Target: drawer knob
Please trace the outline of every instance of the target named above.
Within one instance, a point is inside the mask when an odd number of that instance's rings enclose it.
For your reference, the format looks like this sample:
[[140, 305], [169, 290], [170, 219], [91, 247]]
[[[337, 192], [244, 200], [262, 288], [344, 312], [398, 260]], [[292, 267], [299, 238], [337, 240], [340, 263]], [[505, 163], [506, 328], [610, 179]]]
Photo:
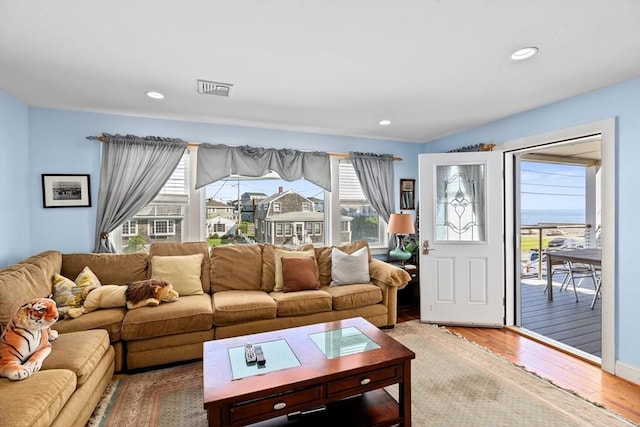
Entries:
[[361, 386], [362, 385], [366, 385], [370, 383], [372, 381], [368, 378], [365, 378], [360, 381]]
[[273, 408], [275, 409], [273, 410], [280, 410], [285, 408], [286, 407], [286, 403], [284, 402], [280, 402], [282, 403], [276, 403]]

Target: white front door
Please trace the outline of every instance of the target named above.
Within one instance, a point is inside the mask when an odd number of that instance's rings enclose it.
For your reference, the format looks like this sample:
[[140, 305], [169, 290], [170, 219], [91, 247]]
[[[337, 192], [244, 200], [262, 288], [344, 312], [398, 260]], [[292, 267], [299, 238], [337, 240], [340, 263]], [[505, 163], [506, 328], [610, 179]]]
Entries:
[[420, 201], [420, 303], [421, 321], [429, 323], [501, 327], [504, 323], [503, 225], [502, 152], [473, 152], [467, 153], [426, 154], [419, 155]]

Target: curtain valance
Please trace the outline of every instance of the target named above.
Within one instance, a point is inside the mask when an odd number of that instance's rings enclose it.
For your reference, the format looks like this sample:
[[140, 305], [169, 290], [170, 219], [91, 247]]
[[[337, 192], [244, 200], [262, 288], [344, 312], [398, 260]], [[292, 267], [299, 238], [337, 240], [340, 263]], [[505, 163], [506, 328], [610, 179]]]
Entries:
[[276, 172], [283, 180], [290, 181], [305, 179], [329, 191], [331, 190], [330, 158], [328, 153], [322, 152], [306, 152], [288, 149], [281, 149], [261, 148], [246, 146], [229, 146], [221, 144], [209, 144], [203, 143], [198, 146], [197, 163], [197, 171], [195, 188], [198, 189], [211, 183], [235, 174], [250, 177], [260, 177], [272, 171]]

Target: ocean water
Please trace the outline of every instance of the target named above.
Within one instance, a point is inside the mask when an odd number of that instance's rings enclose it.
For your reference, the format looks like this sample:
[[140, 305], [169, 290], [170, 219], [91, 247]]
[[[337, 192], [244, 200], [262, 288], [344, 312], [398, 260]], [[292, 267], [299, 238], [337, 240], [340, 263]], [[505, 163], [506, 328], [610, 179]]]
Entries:
[[541, 223], [548, 223], [581, 224], [585, 224], [585, 211], [581, 209], [523, 209], [521, 212], [521, 225], [535, 225]]

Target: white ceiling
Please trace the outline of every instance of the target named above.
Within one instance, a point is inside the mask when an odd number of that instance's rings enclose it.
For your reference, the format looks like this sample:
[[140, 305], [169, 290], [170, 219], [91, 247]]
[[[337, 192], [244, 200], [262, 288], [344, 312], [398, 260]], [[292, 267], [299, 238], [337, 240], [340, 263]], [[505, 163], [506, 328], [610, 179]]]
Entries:
[[[33, 106], [324, 133], [419, 142], [424, 142], [568, 97], [640, 76], [640, 1], [116, 1], [0, 1], [0, 89]], [[197, 94], [197, 78], [235, 84], [230, 98]], [[508, 58], [515, 49], [532, 45], [540, 49], [538, 56], [515, 63]], [[149, 89], [163, 92], [166, 98], [157, 102], [144, 96]], [[383, 118], [393, 122], [385, 128], [376, 123]]]

